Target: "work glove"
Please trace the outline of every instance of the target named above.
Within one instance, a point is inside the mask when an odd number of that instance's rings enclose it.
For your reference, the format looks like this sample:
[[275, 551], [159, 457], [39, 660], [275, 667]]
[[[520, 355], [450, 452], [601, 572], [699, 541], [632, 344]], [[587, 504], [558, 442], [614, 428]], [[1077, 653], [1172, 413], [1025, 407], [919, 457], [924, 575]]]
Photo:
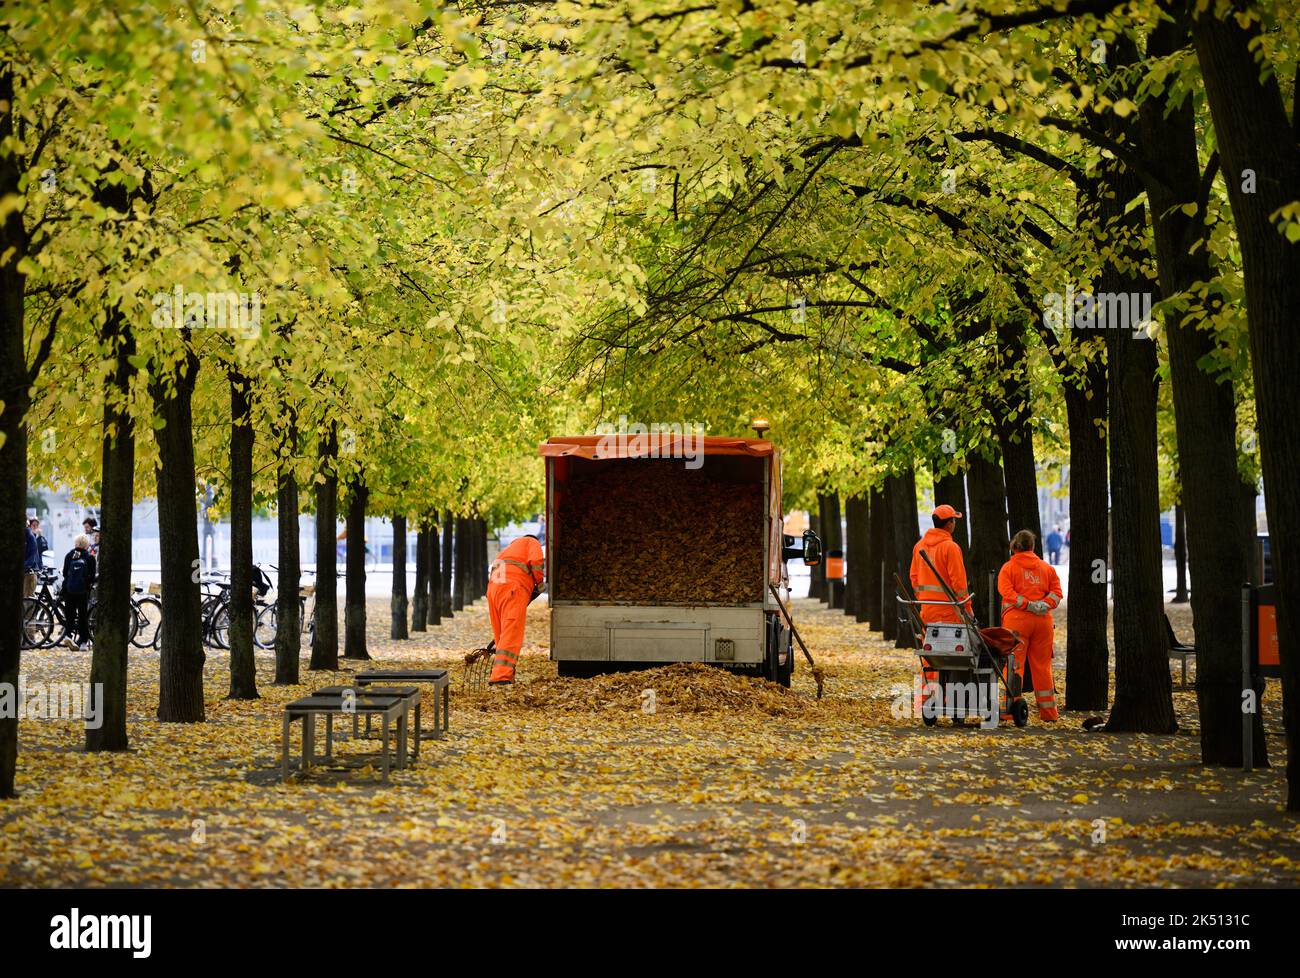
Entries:
[[1050, 609], [1049, 605], [1044, 601], [1038, 600], [1028, 602], [1027, 608], [1030, 612], [1036, 615], [1046, 615]]

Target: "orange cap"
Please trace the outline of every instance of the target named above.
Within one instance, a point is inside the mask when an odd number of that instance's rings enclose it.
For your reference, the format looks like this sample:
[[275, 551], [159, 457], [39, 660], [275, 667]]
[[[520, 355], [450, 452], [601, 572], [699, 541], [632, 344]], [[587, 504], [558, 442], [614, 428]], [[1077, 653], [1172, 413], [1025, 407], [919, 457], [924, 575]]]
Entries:
[[934, 509], [932, 515], [942, 520], [946, 520], [955, 518], [960, 519], [964, 515], [957, 511], [950, 505], [944, 503]]

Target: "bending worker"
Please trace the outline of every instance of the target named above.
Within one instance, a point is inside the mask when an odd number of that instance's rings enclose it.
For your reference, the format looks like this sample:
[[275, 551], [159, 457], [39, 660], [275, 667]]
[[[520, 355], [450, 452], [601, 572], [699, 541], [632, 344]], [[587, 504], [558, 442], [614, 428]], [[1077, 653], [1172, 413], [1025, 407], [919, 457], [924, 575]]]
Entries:
[[[963, 515], [948, 504], [941, 504], [932, 511], [933, 527], [926, 532], [914, 547], [909, 576], [916, 599], [923, 602], [938, 601], [944, 604], [920, 604], [920, 617], [923, 623], [961, 623], [961, 618], [957, 609], [952, 605], [934, 573], [919, 554], [923, 549], [944, 581], [969, 613], [972, 609], [962, 551], [952, 535], [957, 520]], [[923, 670], [926, 684], [939, 680], [937, 671]]]
[[539, 595], [545, 576], [544, 554], [536, 537], [527, 534], [512, 542], [499, 553], [490, 570], [487, 597], [495, 647], [495, 655], [489, 680], [489, 685], [507, 685], [513, 683], [525, 632], [526, 608]]
[[[1056, 570], [1034, 553], [1035, 536], [1030, 530], [1020, 530], [1011, 541], [1011, 559], [1001, 567], [998, 579], [998, 588], [1002, 601], [1003, 625], [1019, 634], [1029, 647], [1027, 653], [1040, 721], [1053, 722], [1060, 719], [1056, 705], [1052, 665], [1054, 626], [1052, 612], [1062, 600], [1062, 590]], [[1023, 676], [1024, 663], [1017, 663], [1017, 672]]]

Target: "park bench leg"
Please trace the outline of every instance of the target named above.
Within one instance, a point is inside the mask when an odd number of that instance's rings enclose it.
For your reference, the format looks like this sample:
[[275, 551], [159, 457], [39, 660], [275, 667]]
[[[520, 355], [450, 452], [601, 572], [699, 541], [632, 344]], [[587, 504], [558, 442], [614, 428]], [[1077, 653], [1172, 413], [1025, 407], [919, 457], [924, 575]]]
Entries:
[[289, 777], [289, 759], [291, 716], [286, 712], [283, 719], [282, 750], [282, 776], [283, 780], [287, 781]]
[[[381, 747], [382, 761], [382, 776], [384, 784], [389, 782], [389, 772], [390, 764], [388, 751], [389, 721], [389, 713], [385, 712], [383, 716], [383, 735]], [[369, 726], [369, 714], [368, 717], [368, 722], [367, 726]]]
[[402, 703], [397, 716], [397, 761], [396, 765], [399, 770], [405, 768], [409, 731], [410, 709], [408, 704]]
[[413, 759], [418, 759], [420, 746], [421, 734], [421, 702], [417, 696], [414, 706], [414, 715], [415, 717], [413, 743], [414, 741], [413, 755]]
[[325, 758], [332, 759], [332, 714], [326, 714], [326, 733]]
[[306, 773], [314, 759], [315, 714], [308, 712], [303, 717], [303, 753], [302, 772]]

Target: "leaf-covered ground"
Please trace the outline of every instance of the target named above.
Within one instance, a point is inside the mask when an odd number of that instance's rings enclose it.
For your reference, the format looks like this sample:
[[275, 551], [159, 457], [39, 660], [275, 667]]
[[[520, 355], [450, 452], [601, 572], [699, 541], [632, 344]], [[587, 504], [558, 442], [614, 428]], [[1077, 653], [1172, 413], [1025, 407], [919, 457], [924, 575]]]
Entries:
[[[894, 717], [896, 686], [910, 682], [914, 660], [874, 639], [866, 628], [806, 600], [796, 602], [797, 622], [828, 677], [826, 698], [818, 703], [808, 670], [797, 672], [793, 693], [698, 667], [588, 680], [559, 680], [547, 658], [546, 608], [533, 606], [519, 685], [507, 692], [468, 692], [459, 687], [459, 658], [489, 635], [483, 601], [445, 625], [401, 643], [387, 640], [387, 603], [371, 602], [373, 666], [454, 666], [451, 735], [442, 742], [425, 741], [419, 761], [383, 788], [370, 768], [318, 772], [308, 782], [281, 783], [279, 765], [281, 705], [319, 686], [345, 681], [348, 673], [307, 673], [302, 687], [273, 687], [271, 656], [259, 655], [260, 701], [226, 702], [227, 657], [209, 654], [207, 724], [163, 725], [152, 719], [157, 700], [157, 654], [132, 653], [130, 753], [85, 754], [80, 729], [67, 721], [22, 721], [19, 799], [0, 804], [0, 885], [285, 886], [581, 885], [622, 886], [1295, 885], [1300, 882], [1300, 827], [1280, 810], [1284, 780], [1280, 768], [1243, 772], [1198, 767], [1194, 696], [1176, 693], [1183, 732], [1170, 737], [1085, 733], [1074, 714], [1055, 727], [982, 731]], [[90, 654], [61, 651], [25, 655], [26, 681], [85, 681]], [[1282, 757], [1276, 686], [1265, 699], [1270, 752]], [[374, 743], [351, 741], [339, 749], [360, 766]], [[642, 712], [641, 689], [656, 689], [657, 712]]]

